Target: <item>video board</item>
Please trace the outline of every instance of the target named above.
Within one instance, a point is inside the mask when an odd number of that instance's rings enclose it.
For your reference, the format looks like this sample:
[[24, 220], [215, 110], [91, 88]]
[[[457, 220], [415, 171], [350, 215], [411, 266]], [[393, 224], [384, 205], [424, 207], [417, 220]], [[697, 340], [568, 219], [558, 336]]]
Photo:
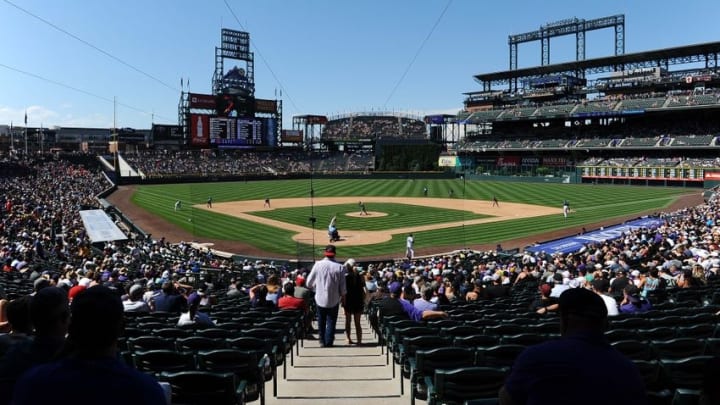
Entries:
[[277, 146], [277, 118], [242, 118], [198, 115], [192, 113], [190, 121], [191, 144], [195, 146], [216, 146], [220, 148], [239, 148], [272, 147]]

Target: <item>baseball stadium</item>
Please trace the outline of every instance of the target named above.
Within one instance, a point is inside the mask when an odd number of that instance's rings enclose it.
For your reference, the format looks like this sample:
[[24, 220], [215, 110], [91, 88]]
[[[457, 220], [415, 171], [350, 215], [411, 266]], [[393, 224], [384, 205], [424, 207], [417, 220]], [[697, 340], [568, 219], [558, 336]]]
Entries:
[[[91, 310], [81, 306], [97, 284], [123, 296], [122, 325], [97, 325], [124, 333], [110, 336], [117, 362], [161, 381], [168, 403], [382, 404], [489, 404], [538, 395], [522, 392], [518, 369], [532, 374], [533, 344], [546, 345], [572, 361], [615, 362], [626, 369], [629, 388], [616, 387], [607, 375], [598, 384], [608, 389], [597, 398], [620, 394], [650, 404], [716, 403], [706, 376], [717, 376], [720, 351], [720, 233], [717, 189], [720, 182], [720, 41], [626, 53], [624, 14], [593, 19], [572, 18], [542, 25], [538, 30], [508, 36], [509, 70], [473, 75], [477, 86], [458, 96], [458, 113], [425, 115], [373, 110], [330, 115], [321, 112], [292, 116], [292, 128], [283, 128], [283, 99], [257, 99], [250, 33], [223, 28], [215, 52], [213, 80], [207, 92], [180, 91], [177, 124], [153, 124], [151, 128], [0, 128], [2, 211], [1, 327], [10, 332], [14, 301], [45, 288], [66, 288], [74, 303], [69, 342], [95, 347], [80, 324]], [[343, 278], [357, 275], [363, 295], [357, 312], [347, 309], [342, 288], [344, 315], [336, 312], [331, 335], [323, 335], [326, 308], [317, 300], [284, 312], [278, 300], [314, 286], [318, 263], [334, 262], [335, 255], [345, 259]], [[614, 55], [585, 58], [585, 36], [589, 31], [611, 29]], [[574, 35], [576, 60], [550, 63], [550, 39]], [[518, 67], [519, 44], [540, 43], [541, 59], [535, 67]], [[391, 316], [382, 302], [402, 297], [411, 307], [427, 297], [427, 307]], [[569, 332], [602, 337], [603, 352], [593, 343], [567, 352]], [[18, 374], [14, 398], [41, 398]], [[596, 379], [587, 364], [573, 368], [580, 378]], [[171, 307], [165, 295], [183, 297], [184, 306]], [[563, 300], [579, 290], [584, 303]], [[66, 348], [91, 357], [79, 345]], [[351, 335], [351, 318], [356, 314], [356, 335]]]

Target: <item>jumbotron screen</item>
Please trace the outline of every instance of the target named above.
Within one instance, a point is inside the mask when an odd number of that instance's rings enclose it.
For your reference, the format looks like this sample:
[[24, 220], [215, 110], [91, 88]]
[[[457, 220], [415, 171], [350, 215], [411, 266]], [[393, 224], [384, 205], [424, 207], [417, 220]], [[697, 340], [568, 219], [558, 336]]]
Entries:
[[220, 148], [242, 148], [265, 147], [275, 147], [277, 143], [277, 120], [273, 118], [242, 118], [196, 115], [192, 114], [190, 132], [193, 146], [210, 146], [214, 145]]

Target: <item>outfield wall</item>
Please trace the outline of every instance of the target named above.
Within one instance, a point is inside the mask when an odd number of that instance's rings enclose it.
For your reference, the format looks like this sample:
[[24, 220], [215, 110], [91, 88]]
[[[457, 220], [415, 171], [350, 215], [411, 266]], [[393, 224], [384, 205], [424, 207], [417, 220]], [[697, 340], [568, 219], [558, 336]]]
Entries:
[[529, 176], [507, 176], [489, 175], [467, 174], [466, 177], [467, 180], [493, 181], [506, 182], [518, 182], [541, 183], [579, 183], [579, 178], [574, 174], [570, 174], [566, 177]]
[[257, 175], [211, 176], [196, 176], [192, 175], [176, 176], [151, 177], [143, 179], [135, 177], [129, 178], [123, 177], [121, 184], [141, 184], [145, 185], [158, 184], [185, 183], [225, 182], [244, 181], [282, 180], [317, 179], [367, 179], [371, 180], [390, 179], [451, 179], [456, 177], [456, 173], [450, 172], [431, 171], [433, 172], [422, 171], [420, 172], [380, 172], [364, 173], [360, 172], [352, 173], [318, 173], [311, 175], [308, 173], [284, 174], [280, 175]]

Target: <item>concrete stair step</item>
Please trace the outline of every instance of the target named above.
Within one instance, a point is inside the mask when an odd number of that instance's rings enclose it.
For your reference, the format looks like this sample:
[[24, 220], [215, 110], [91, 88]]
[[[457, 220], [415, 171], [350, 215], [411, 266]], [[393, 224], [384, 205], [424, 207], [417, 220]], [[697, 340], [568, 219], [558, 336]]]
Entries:
[[399, 370], [395, 369], [397, 377], [393, 378], [391, 366], [386, 364], [385, 354], [381, 354], [381, 350], [367, 320], [363, 317], [363, 345], [347, 345], [343, 329], [344, 319], [341, 313], [338, 320], [338, 326], [333, 347], [320, 347], [318, 340], [306, 339], [294, 357], [294, 362], [291, 367], [288, 357], [287, 374], [283, 375], [282, 369], [278, 369], [278, 397], [272, 397], [272, 382], [267, 385], [266, 405], [288, 404], [293, 405], [358, 405], [371, 403], [375, 405], [406, 405], [409, 401], [409, 382], [404, 379], [405, 395], [400, 396]]

